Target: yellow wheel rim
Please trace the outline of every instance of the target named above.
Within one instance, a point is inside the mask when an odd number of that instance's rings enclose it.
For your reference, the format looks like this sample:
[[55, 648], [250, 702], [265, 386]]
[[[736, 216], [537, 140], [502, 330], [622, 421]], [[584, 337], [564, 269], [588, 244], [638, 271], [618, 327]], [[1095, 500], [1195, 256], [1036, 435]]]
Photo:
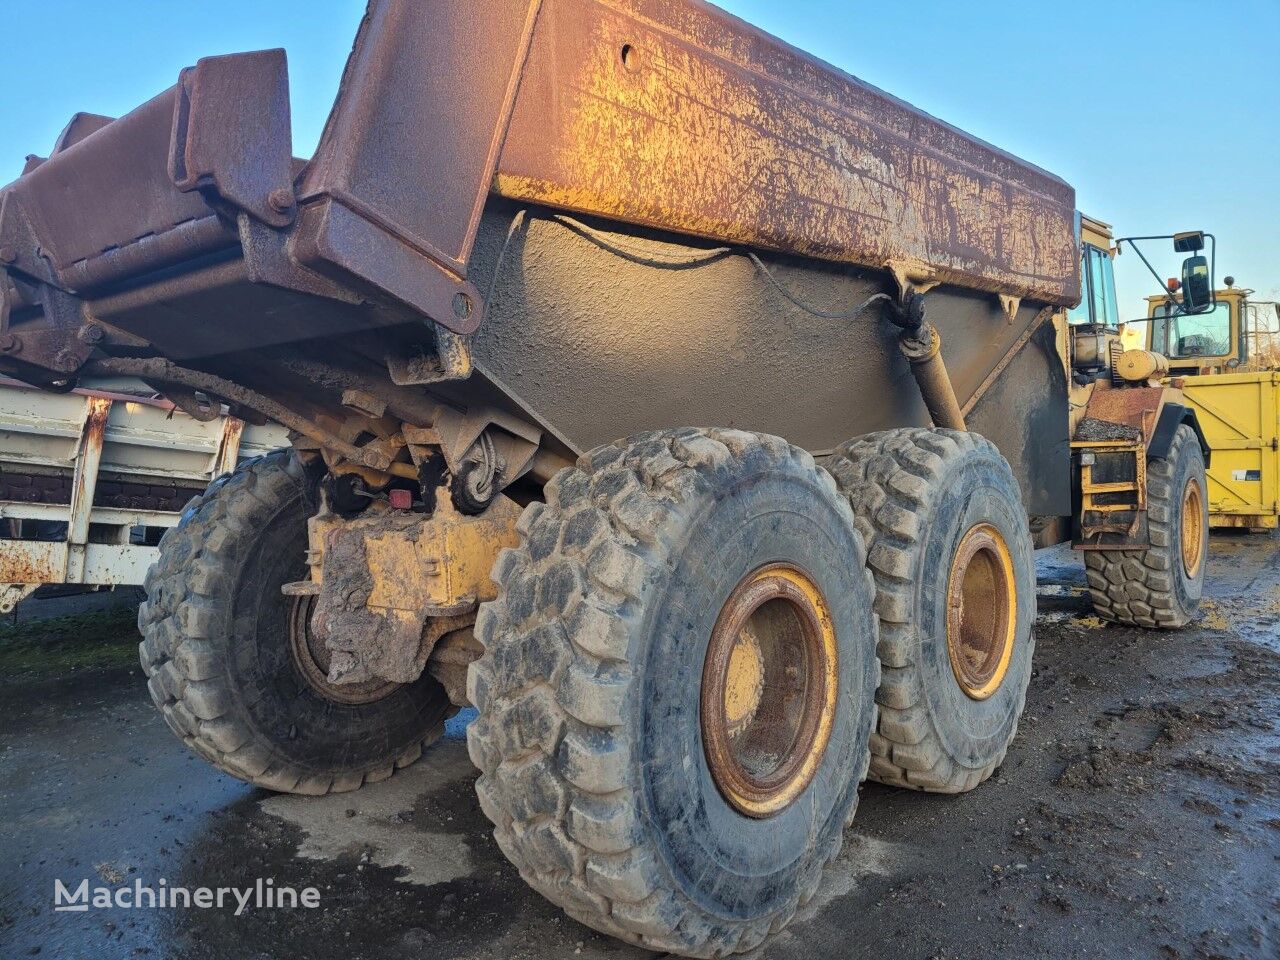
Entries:
[[788, 807], [804, 790], [816, 774], [832, 731], [838, 694], [838, 652], [835, 631], [827, 603], [811, 577], [792, 565], [779, 563], [765, 566], [744, 578], [734, 589], [719, 614], [706, 652], [700, 696], [700, 721], [705, 754], [712, 777], [723, 797], [738, 811], [753, 818], [769, 817]]
[[992, 524], [980, 523], [969, 529], [962, 539], [953, 559], [948, 581], [947, 643], [950, 662], [956, 681], [967, 696], [975, 700], [986, 700], [998, 690], [1007, 672], [1012, 655], [1017, 623], [1017, 585], [1010, 551], [1001, 533]]
[[1203, 558], [1204, 550], [1205, 528], [1203, 520], [1203, 495], [1198, 478], [1192, 477], [1187, 482], [1183, 495], [1181, 529], [1181, 549], [1183, 566], [1187, 576], [1193, 578], [1198, 574]]
[[372, 703], [385, 698], [402, 685], [378, 678], [351, 684], [333, 684], [328, 681], [331, 653], [324, 642], [313, 633], [310, 624], [316, 598], [312, 596], [281, 598], [290, 604], [288, 617], [289, 649], [299, 673], [309, 687], [326, 699], [345, 705], [360, 705]]

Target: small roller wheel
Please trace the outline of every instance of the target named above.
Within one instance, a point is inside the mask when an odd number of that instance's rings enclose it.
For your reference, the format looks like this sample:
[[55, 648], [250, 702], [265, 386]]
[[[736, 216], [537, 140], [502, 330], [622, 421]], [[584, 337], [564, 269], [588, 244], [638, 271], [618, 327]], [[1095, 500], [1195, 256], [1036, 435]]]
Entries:
[[1209, 524], [1205, 465], [1198, 438], [1192, 428], [1184, 424], [1177, 428], [1168, 455], [1147, 463], [1147, 514], [1151, 547], [1144, 551], [1085, 551], [1086, 574], [1092, 603], [1099, 616], [1126, 625], [1153, 628], [1179, 628], [1195, 620], [1203, 590], [1208, 547]]
[[956, 794], [973, 788], [999, 767], [1016, 732], [1030, 678], [1035, 610], [1035, 580], [1032, 544], [1020, 492], [1009, 465], [994, 445], [977, 434], [945, 430], [909, 428], [868, 435], [840, 447], [827, 464], [850, 503], [869, 546], [869, 563], [876, 580], [883, 678], [877, 695], [880, 711], [869, 776], [883, 783], [925, 791]]
[[441, 685], [429, 675], [404, 686], [374, 680], [354, 685], [328, 684], [328, 650], [309, 630], [310, 598], [283, 596], [281, 585], [306, 578], [308, 507], [301, 466], [284, 450], [243, 464], [236, 473], [218, 480], [187, 506], [178, 525], [163, 536], [158, 559], [146, 576], [147, 600], [139, 608], [140, 658], [152, 697], [171, 730], [198, 754], [223, 771], [255, 785], [279, 791], [312, 794], [346, 790], [386, 777], [417, 759], [443, 732], [443, 720], [453, 709]]
[[647, 434], [595, 450], [558, 474], [520, 520], [521, 547], [503, 552], [494, 570], [500, 596], [481, 608], [476, 631], [487, 650], [470, 669], [469, 694], [480, 714], [469, 730], [469, 750], [481, 773], [476, 790], [501, 848], [531, 886], [586, 925], [648, 948], [702, 957], [750, 950], [784, 926], [818, 888], [822, 868], [836, 856], [866, 768], [877, 677], [872, 584], [850, 510], [812, 457], [776, 438], [726, 430], [688, 430]]

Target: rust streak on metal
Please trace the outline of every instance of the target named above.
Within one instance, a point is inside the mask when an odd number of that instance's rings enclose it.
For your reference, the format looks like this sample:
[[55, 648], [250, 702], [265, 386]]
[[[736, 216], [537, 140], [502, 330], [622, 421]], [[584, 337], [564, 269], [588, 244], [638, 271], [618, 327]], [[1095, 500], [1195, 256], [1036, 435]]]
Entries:
[[105, 437], [105, 429], [113, 401], [105, 397], [90, 396], [86, 398], [87, 413], [77, 456], [70, 503], [71, 508], [68, 535], [69, 542], [83, 544], [87, 540], [90, 510], [96, 489], [97, 473]]
[[0, 540], [0, 584], [38, 584], [62, 582], [63, 571], [59, 562], [60, 552], [49, 551], [35, 552], [28, 541], [14, 540]]
[[706, 5], [665, 0], [577, 0], [549, 5], [540, 18], [494, 186], [504, 196], [731, 242], [879, 268], [899, 259], [927, 264], [941, 281], [1064, 305], [1078, 299], [1077, 255], [1073, 238], [1074, 192], [1065, 183], [1033, 166], [1018, 161]]
[[223, 427], [218, 450], [215, 455], [212, 476], [217, 477], [234, 471], [239, 460], [240, 445], [245, 425], [244, 421], [235, 417], [228, 416], [224, 419]]

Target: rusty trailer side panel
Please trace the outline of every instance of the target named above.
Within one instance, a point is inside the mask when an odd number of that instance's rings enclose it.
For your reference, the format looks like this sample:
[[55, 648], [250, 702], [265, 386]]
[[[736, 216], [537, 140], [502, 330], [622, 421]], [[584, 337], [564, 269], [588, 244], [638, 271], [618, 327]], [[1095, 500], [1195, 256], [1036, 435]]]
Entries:
[[286, 432], [273, 424], [247, 426], [235, 417], [220, 415], [203, 423], [175, 410], [172, 404], [136, 391], [142, 384], [110, 382], [61, 394], [45, 393], [8, 379], [0, 379], [0, 613], [7, 612], [20, 598], [46, 583], [69, 583], [111, 586], [140, 584], [155, 555], [158, 532], [176, 524], [184, 505], [213, 479], [234, 470], [241, 459], [256, 456], [287, 443]]

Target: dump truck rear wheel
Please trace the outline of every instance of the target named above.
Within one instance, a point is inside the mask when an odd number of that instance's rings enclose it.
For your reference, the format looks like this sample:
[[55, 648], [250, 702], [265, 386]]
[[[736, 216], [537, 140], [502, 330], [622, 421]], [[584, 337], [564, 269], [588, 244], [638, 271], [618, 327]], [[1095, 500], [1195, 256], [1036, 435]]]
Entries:
[[493, 572], [500, 596], [481, 608], [476, 628], [486, 652], [469, 670], [469, 697], [480, 712], [468, 735], [470, 754], [481, 772], [476, 790], [500, 846], [531, 886], [584, 924], [632, 943], [693, 956], [716, 956], [751, 949], [782, 928], [817, 889], [822, 868], [837, 855], [866, 768], [878, 673], [872, 584], [853, 517], [829, 477], [808, 454], [779, 439], [736, 431], [688, 429], [642, 435], [595, 450], [555, 476], [518, 524], [523, 545], [503, 551]]
[[869, 777], [882, 783], [931, 792], [955, 793], [973, 789], [1002, 763], [1024, 706], [1031, 668], [1035, 606], [1033, 551], [1019, 489], [1009, 466], [994, 445], [976, 434], [945, 430], [907, 428], [868, 435], [841, 446], [826, 464], [850, 503], [869, 547], [869, 563], [875, 575], [883, 678], [877, 697], [880, 707]]
[[1086, 574], [1092, 603], [1099, 616], [1126, 625], [1153, 628], [1179, 628], [1195, 619], [1202, 594], [1207, 556], [1209, 523], [1204, 459], [1197, 436], [1189, 425], [1178, 426], [1167, 456], [1147, 463], [1147, 514], [1151, 547], [1145, 551], [1085, 551]]
[[140, 657], [152, 697], [172, 731], [200, 756], [244, 781], [276, 791], [312, 794], [346, 790], [386, 777], [417, 759], [443, 732], [443, 720], [453, 710], [439, 682], [426, 675], [410, 685], [380, 684], [327, 687], [323, 649], [306, 630], [306, 599], [283, 596], [281, 585], [306, 578], [307, 520], [309, 512], [300, 465], [286, 452], [277, 452], [242, 465], [237, 472], [216, 481], [184, 510], [179, 524], [162, 538], [159, 558], [146, 577], [147, 599], [139, 609]]

